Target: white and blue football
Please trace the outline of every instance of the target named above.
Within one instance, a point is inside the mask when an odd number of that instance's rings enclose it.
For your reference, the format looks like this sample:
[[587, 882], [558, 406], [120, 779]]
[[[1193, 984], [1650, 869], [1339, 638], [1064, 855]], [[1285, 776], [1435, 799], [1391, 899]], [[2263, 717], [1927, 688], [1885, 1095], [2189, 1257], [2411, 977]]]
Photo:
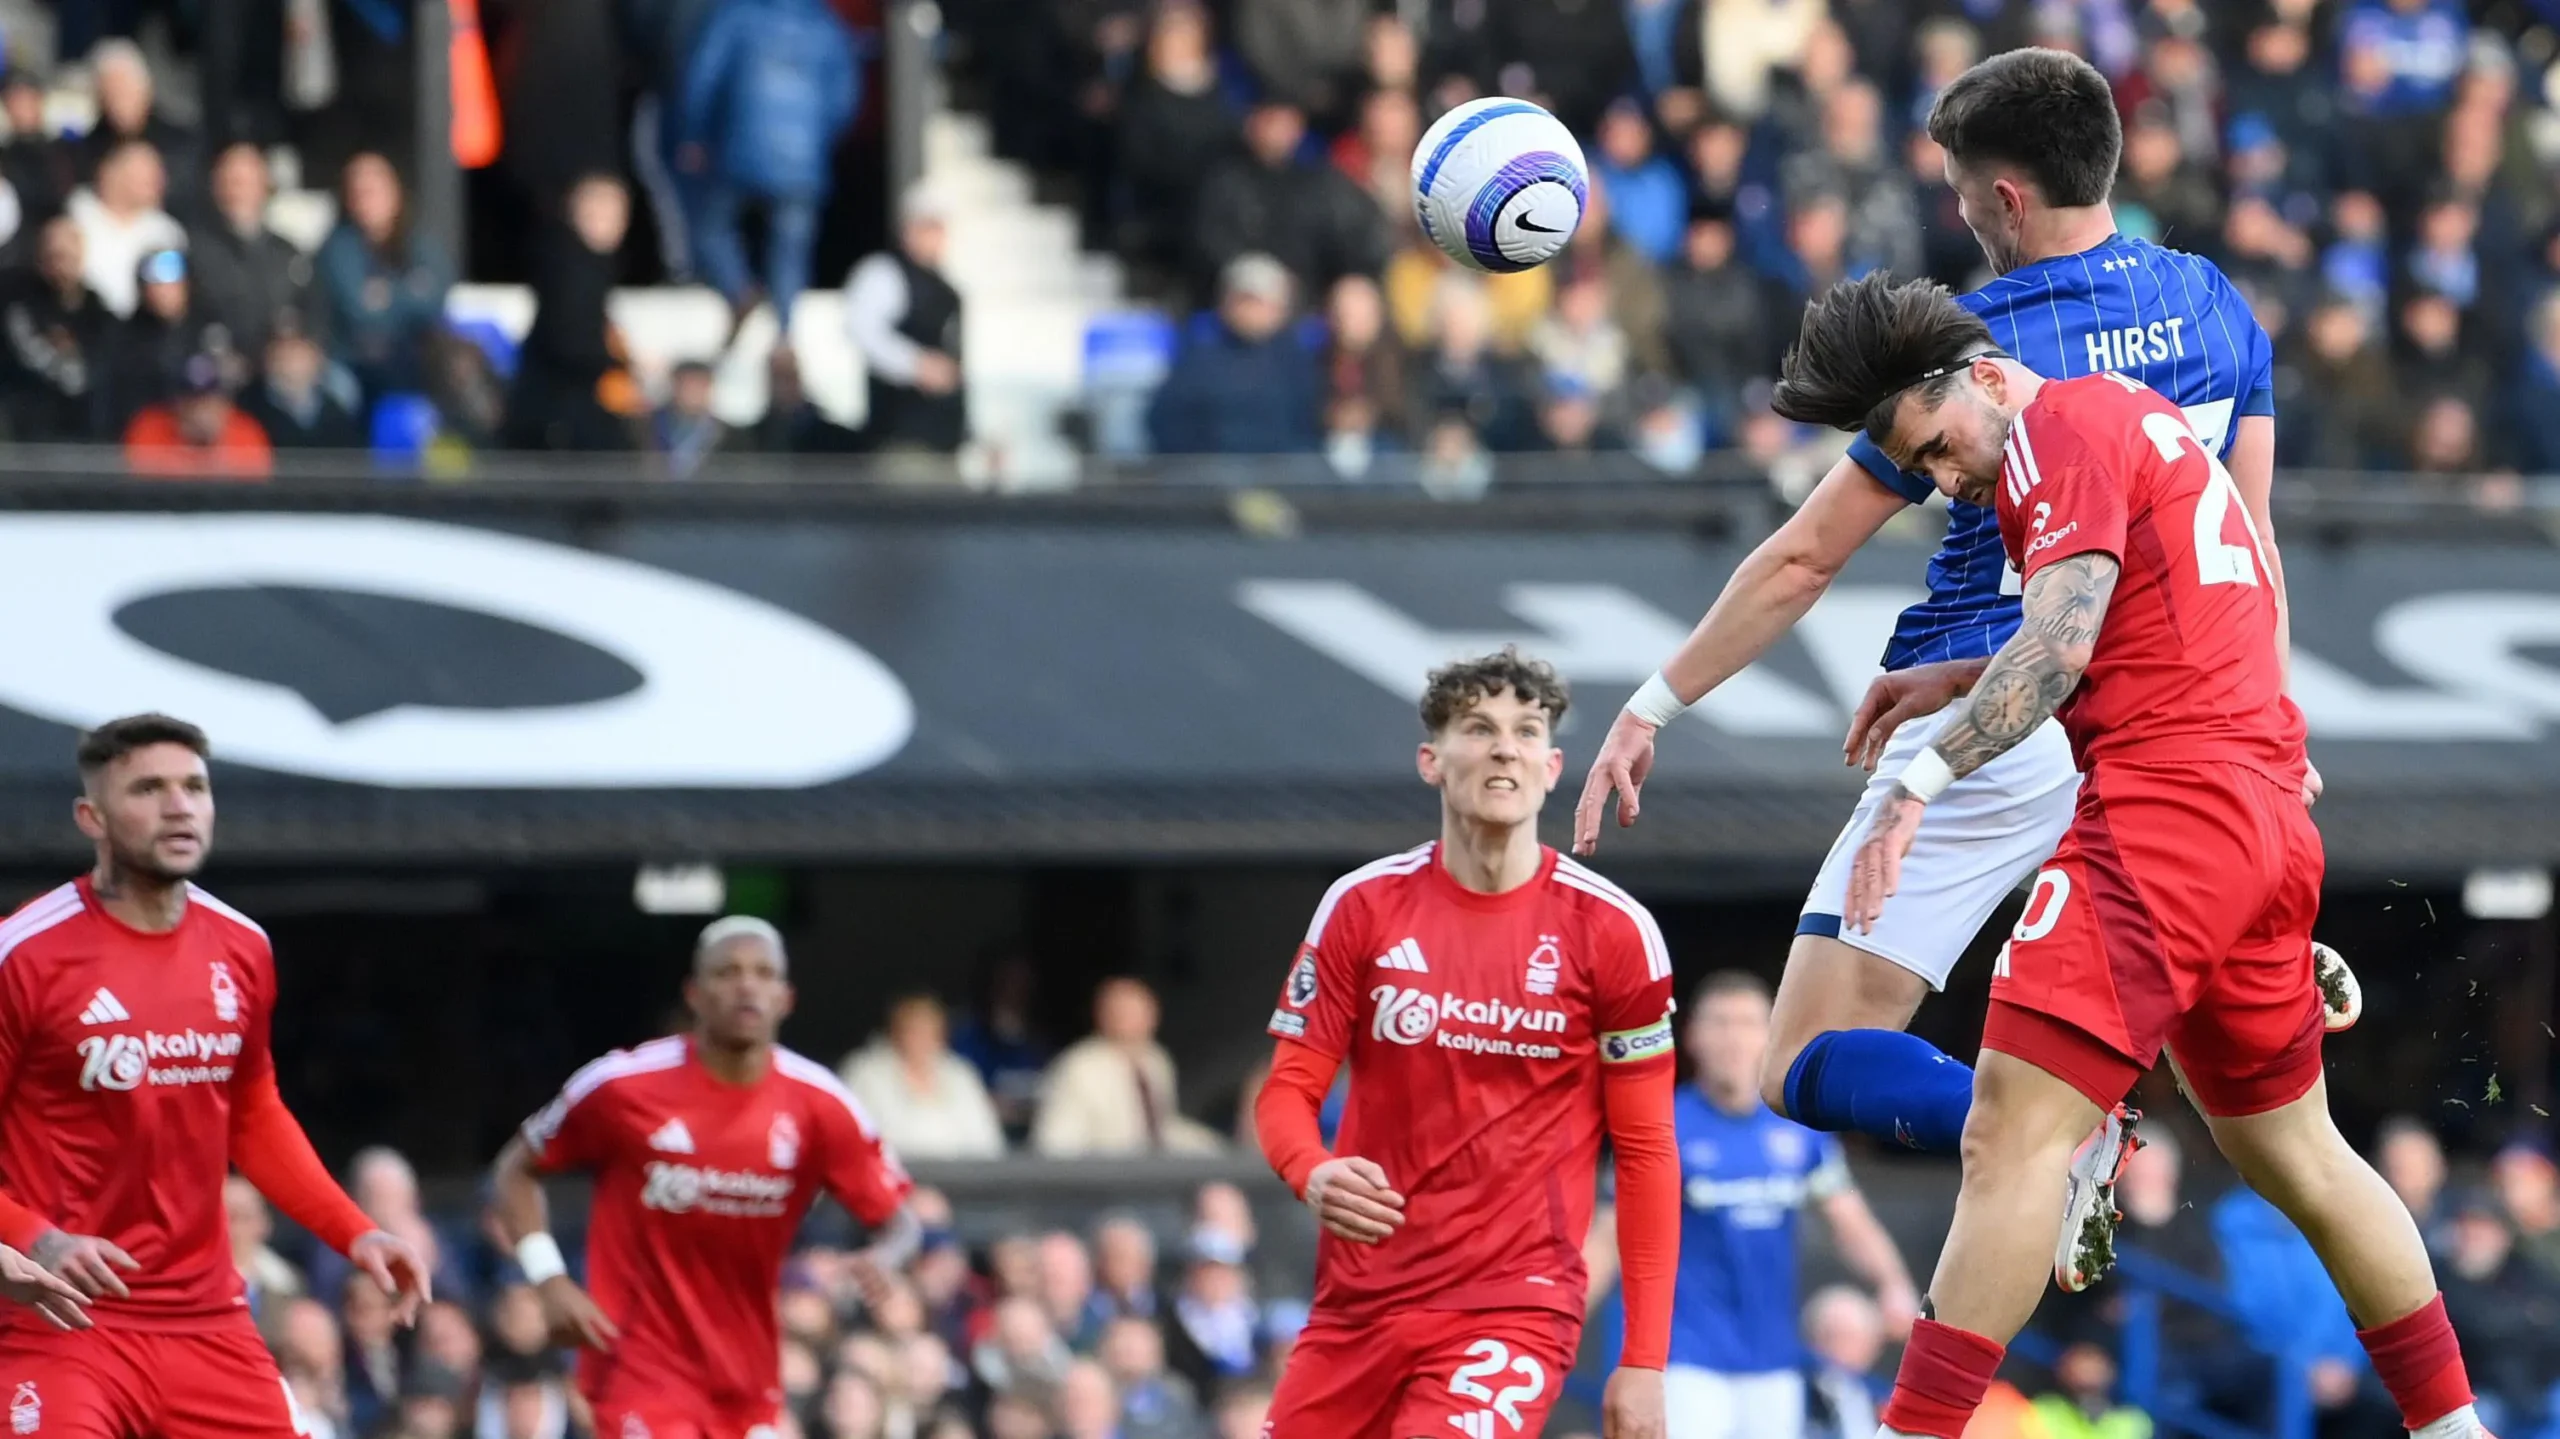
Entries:
[[1569, 130], [1546, 109], [1525, 101], [1500, 97], [1472, 100], [1449, 111], [1422, 136], [1411, 165], [1417, 218], [1426, 237], [1460, 264], [1482, 271], [1509, 273], [1537, 267], [1562, 251], [1578, 228], [1589, 189], [1583, 153]]

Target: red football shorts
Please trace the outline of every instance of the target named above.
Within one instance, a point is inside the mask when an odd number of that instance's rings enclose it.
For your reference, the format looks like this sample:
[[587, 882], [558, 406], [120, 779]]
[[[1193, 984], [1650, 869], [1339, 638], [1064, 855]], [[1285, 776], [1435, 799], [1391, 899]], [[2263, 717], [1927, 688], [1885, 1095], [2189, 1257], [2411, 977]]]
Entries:
[[159, 1333], [99, 1328], [72, 1333], [18, 1323], [0, 1331], [0, 1400], [6, 1400], [9, 1433], [48, 1439], [289, 1439], [312, 1432], [299, 1415], [293, 1396], [244, 1310], [235, 1322], [204, 1332]]
[[1298, 1337], [1270, 1409], [1263, 1439], [1510, 1439], [1538, 1435], [1574, 1362], [1580, 1336], [1580, 1320], [1554, 1311], [1524, 1309], [1499, 1311], [1411, 1310], [1370, 1322], [1349, 1322], [1317, 1314]]
[[770, 1406], [724, 1412], [681, 1401], [666, 1403], [619, 1400], [595, 1403], [595, 1439], [779, 1439], [778, 1412]]
[[2215, 763], [2163, 766], [2103, 762], [2083, 780], [2073, 825], [2041, 874], [1995, 970], [1983, 1046], [2027, 1061], [2071, 1083], [2101, 1107], [2113, 1107], [2169, 1047], [2192, 1096], [2206, 1113], [2227, 1118], [2266, 1112], [2301, 1098], [2320, 1076], [2323, 1017], [2309, 946], [2326, 862], [2320, 838], [2297, 791], [2243, 766]]

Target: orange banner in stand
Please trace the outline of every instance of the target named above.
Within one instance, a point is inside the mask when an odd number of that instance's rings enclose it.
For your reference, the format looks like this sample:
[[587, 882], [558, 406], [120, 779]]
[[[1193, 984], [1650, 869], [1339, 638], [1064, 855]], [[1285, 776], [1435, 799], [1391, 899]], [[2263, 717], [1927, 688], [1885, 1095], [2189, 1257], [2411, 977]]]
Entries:
[[448, 0], [451, 22], [449, 70], [452, 95], [451, 145], [456, 162], [465, 169], [481, 169], [495, 162], [502, 150], [503, 134], [499, 101], [492, 67], [481, 27], [478, 0]]

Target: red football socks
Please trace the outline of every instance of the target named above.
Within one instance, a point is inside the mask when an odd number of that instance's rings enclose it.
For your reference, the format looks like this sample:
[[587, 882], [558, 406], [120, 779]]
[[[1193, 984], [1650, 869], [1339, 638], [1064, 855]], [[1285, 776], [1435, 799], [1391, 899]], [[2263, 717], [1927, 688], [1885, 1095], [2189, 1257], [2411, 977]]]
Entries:
[[1959, 1439], [1989, 1388], [2005, 1354], [2005, 1347], [1987, 1338], [1928, 1319], [1916, 1321], [1896, 1377], [1895, 1386], [1880, 1418], [1886, 1427], [1903, 1434], [1938, 1439]]
[[2377, 1328], [2358, 1332], [2378, 1375], [2400, 1408], [2405, 1428], [2416, 1430], [2474, 1401], [2456, 1336], [2439, 1294], [2418, 1310]]

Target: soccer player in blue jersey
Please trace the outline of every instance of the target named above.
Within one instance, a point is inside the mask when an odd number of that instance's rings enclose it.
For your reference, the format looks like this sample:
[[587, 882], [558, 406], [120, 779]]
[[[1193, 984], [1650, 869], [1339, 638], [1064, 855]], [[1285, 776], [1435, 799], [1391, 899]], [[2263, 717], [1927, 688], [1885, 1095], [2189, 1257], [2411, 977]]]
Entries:
[[[1816, 1133], [1771, 1111], [1759, 1093], [1759, 1073], [1770, 1039], [1771, 1000], [1765, 983], [1747, 972], [1729, 971], [1708, 976], [1694, 991], [1681, 1039], [1695, 1076], [1676, 1096], [1674, 1112], [1684, 1198], [1668, 1366], [1664, 1378], [1668, 1439], [1800, 1439], [1807, 1420], [1806, 1354], [1800, 1338], [1797, 1221], [1808, 1208], [1820, 1213], [1848, 1267], [1873, 1288], [1895, 1336], [1906, 1335], [1918, 1311], [1918, 1292], [1893, 1242], [1857, 1191], [1836, 1137]], [[1613, 1268], [1616, 1251], [1605, 1214], [1586, 1247], [1598, 1290]]]
[[[2000, 903], [2050, 855], [2073, 817], [2079, 777], [2061, 727], [2053, 722], [1931, 803], [1886, 914], [1869, 932], [1844, 931], [1840, 920], [1850, 864], [1875, 807], [1937, 727], [1930, 720], [2019, 626], [2021, 580], [2007, 562], [1992, 510], [1953, 502], [1944, 543], [1928, 567], [1926, 599], [1903, 612], [1846, 747], [1874, 776], [1808, 894], [1779, 990], [1763, 1091], [1773, 1108], [1819, 1131], [1857, 1130], [1924, 1151], [1955, 1153], [1972, 1100], [1972, 1069], [1902, 1029]], [[1942, 91], [1927, 124], [1995, 279], [1960, 301], [1986, 321], [1997, 344], [2037, 373], [2057, 380], [2113, 370], [2139, 379], [2178, 404], [2231, 471], [2265, 550], [2279, 615], [2279, 654], [2288, 653], [2282, 575], [2269, 508], [2274, 440], [2270, 342], [2231, 282], [2208, 260], [2119, 234], [2108, 202], [2123, 135], [2107, 80], [2085, 61], [2060, 51], [2022, 48], [1981, 61]], [[1741, 564], [1691, 636], [1626, 705], [1596, 757], [1576, 812], [1576, 851], [1592, 853], [1613, 791], [1621, 827], [1634, 824], [1658, 729], [1761, 655], [1815, 604], [1853, 553], [1904, 508], [1936, 493], [1927, 478], [1900, 471], [1862, 434], [1796, 513]], [[2062, 1244], [2111, 1255], [2112, 1161], [2126, 1142], [2113, 1115], [2084, 1151]], [[2322, 951], [2333, 1028], [2353, 1019], [2352, 979]]]

